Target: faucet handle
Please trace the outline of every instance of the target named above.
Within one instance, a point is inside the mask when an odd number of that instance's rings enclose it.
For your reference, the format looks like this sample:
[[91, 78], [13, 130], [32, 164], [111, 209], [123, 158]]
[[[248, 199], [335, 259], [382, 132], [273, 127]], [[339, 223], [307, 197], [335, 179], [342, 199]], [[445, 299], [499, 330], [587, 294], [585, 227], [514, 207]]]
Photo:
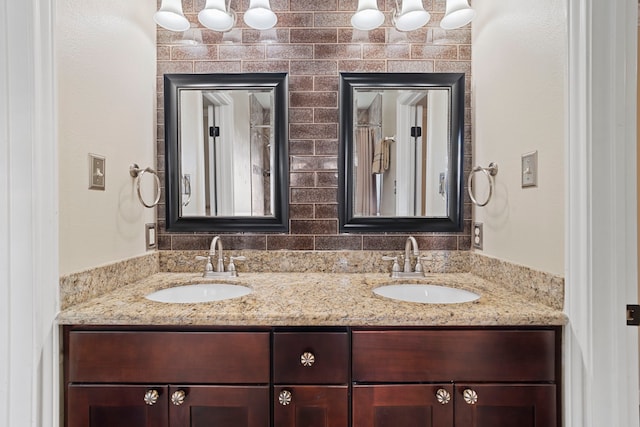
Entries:
[[421, 257], [418, 257], [416, 261], [416, 263], [414, 271], [417, 272], [423, 272], [423, 266], [421, 262]]
[[234, 272], [236, 271], [236, 267], [235, 266], [234, 261], [242, 261], [246, 260], [246, 257], [244, 256], [230, 256], [229, 258], [228, 271], [230, 272]]
[[208, 256], [195, 256], [196, 260], [206, 260], [207, 262], [206, 266], [205, 267], [205, 272], [213, 271], [213, 266], [211, 261], [211, 257], [210, 255]]
[[400, 266], [398, 263], [398, 258], [396, 255], [395, 257], [391, 256], [382, 256], [382, 260], [389, 261], [394, 261], [394, 263], [392, 267], [392, 272], [397, 272], [401, 271]]

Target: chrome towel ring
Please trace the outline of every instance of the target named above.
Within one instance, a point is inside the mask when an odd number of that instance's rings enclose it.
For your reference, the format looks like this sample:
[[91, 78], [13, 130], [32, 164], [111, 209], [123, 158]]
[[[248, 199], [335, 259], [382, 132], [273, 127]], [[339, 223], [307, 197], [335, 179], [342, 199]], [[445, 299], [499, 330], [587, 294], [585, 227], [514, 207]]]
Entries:
[[[136, 185], [138, 197], [140, 201], [145, 207], [150, 208], [155, 207], [158, 203], [160, 199], [161, 195], [161, 183], [157, 173], [153, 168], [149, 167], [142, 169], [135, 163], [130, 166], [129, 171], [131, 176], [136, 179]], [[153, 175], [155, 179], [156, 187], [156, 195], [154, 200], [151, 204], [147, 204], [144, 200], [141, 193], [141, 189], [140, 182], [142, 178], [145, 173], [149, 173]]]
[[[491, 162], [488, 167], [484, 167], [478, 166], [473, 169], [469, 175], [467, 185], [468, 189], [468, 193], [472, 202], [477, 206], [482, 207], [486, 206], [491, 199], [493, 193], [495, 182], [494, 178], [498, 172], [498, 167], [497, 163]], [[478, 172], [483, 172], [488, 179], [489, 183], [489, 193], [486, 200], [481, 203], [474, 197], [472, 184], [474, 175]]]

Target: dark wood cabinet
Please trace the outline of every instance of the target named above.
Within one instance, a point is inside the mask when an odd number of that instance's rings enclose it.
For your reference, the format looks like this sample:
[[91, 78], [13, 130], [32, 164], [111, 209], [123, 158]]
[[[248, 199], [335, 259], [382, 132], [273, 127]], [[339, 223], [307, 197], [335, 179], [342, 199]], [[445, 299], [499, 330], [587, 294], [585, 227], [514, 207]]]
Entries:
[[289, 332], [275, 331], [273, 340], [274, 416], [274, 426], [281, 427], [349, 427], [349, 335], [347, 330], [333, 332]]
[[559, 328], [519, 329], [488, 329], [356, 330], [352, 331], [353, 427], [384, 426], [493, 427], [557, 427], [560, 423], [557, 408], [560, 408], [557, 384], [559, 380]]
[[556, 403], [556, 386], [551, 384], [404, 384], [394, 385], [353, 385], [353, 427], [416, 427], [447, 427], [452, 426], [475, 427], [548, 427], [555, 426], [557, 422]]
[[274, 426], [281, 427], [345, 427], [349, 426], [348, 405], [348, 386], [306, 385], [298, 385], [294, 386], [274, 386]]
[[556, 396], [556, 386], [552, 384], [457, 384], [455, 398], [455, 425], [469, 427], [551, 427], [557, 425]]
[[[171, 426], [190, 427], [208, 427], [212, 425], [224, 427], [269, 427], [269, 386], [238, 387], [234, 386], [215, 386], [99, 385], [74, 385], [68, 387], [67, 427], [167, 427]], [[173, 396], [183, 396], [178, 399]]]
[[[394, 385], [354, 385], [352, 401], [353, 409], [353, 427], [416, 427], [438, 427], [451, 426], [454, 418], [453, 389], [452, 384], [403, 384]], [[442, 402], [438, 402], [438, 396], [441, 396]]]
[[186, 385], [181, 387], [175, 386], [170, 387], [170, 395], [182, 391], [186, 394], [183, 404], [175, 405], [171, 402], [169, 406], [169, 426], [208, 427], [212, 426], [229, 427], [269, 427], [269, 386], [198, 386]]
[[64, 327], [65, 370], [65, 427], [303, 427], [555, 427], [560, 426], [560, 327], [515, 328], [262, 328], [235, 330], [132, 328]]
[[[117, 385], [97, 385], [73, 384], [67, 387], [66, 427], [168, 427], [168, 387], [155, 385], [141, 386]], [[154, 390], [157, 394], [156, 401], [152, 404], [145, 403], [145, 396], [147, 392], [152, 393]]]
[[66, 427], [207, 427], [214, 425], [221, 427], [270, 427], [270, 331], [173, 331], [72, 329], [65, 328], [65, 373], [67, 385]]

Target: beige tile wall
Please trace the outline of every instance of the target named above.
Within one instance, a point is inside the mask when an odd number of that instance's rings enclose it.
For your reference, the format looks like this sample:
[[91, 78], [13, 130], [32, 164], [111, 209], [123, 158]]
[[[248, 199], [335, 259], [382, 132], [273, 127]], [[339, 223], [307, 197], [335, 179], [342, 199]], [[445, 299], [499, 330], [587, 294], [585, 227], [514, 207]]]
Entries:
[[[350, 25], [350, 19], [357, 7], [357, 0], [271, 0], [271, 6], [278, 16], [278, 23], [270, 35], [272, 42], [262, 41], [268, 33], [251, 29], [244, 24], [241, 14], [248, 8], [249, 0], [231, 0], [231, 6], [238, 14], [235, 30], [226, 35], [204, 28], [198, 23], [197, 14], [204, 6], [205, 0], [183, 0], [183, 9], [190, 22], [202, 29], [203, 45], [187, 46], [176, 43], [176, 34], [158, 27], [157, 44], [158, 70], [158, 170], [164, 170], [164, 141], [162, 79], [163, 73], [206, 73], [289, 72], [290, 230], [288, 234], [229, 234], [224, 236], [225, 248], [267, 250], [396, 250], [404, 247], [405, 234], [339, 234], [337, 214], [338, 154], [338, 84], [340, 72], [466, 72], [465, 155], [465, 176], [471, 165], [470, 87], [471, 59], [471, 31], [469, 26], [459, 30], [445, 31], [438, 26], [445, 9], [445, 0], [422, 0], [433, 18], [425, 28], [404, 34], [404, 41], [396, 41], [397, 34], [391, 23], [394, 0], [379, 0], [378, 5], [387, 17], [383, 26], [367, 33], [355, 32]], [[460, 233], [415, 233], [422, 250], [466, 250], [470, 249], [471, 207], [465, 194], [465, 230]], [[165, 209], [162, 203], [158, 208], [159, 232], [159, 249], [166, 250], [207, 249], [213, 234], [169, 233], [164, 228]], [[225, 40], [231, 36], [238, 41], [230, 43]]]

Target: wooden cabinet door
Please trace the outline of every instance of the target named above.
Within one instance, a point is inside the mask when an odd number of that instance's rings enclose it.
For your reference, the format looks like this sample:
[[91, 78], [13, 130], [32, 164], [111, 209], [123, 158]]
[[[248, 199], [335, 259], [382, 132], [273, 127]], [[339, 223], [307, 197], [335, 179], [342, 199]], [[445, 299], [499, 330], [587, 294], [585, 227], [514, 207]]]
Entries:
[[453, 426], [454, 413], [453, 390], [452, 384], [442, 385], [435, 384], [429, 385], [417, 385], [408, 384], [404, 385], [354, 385], [352, 401], [353, 420], [352, 427], [446, 427]]
[[556, 400], [556, 386], [551, 384], [530, 385], [522, 384], [457, 384], [455, 399], [455, 425], [465, 427], [557, 427]]
[[348, 427], [348, 386], [325, 386], [316, 385], [314, 386], [274, 386], [274, 426], [279, 427]]
[[[167, 386], [87, 385], [68, 385], [66, 427], [168, 427], [167, 410]], [[145, 404], [145, 393], [154, 389], [157, 393], [157, 398], [153, 404]], [[150, 403], [155, 399], [149, 399]]]
[[[169, 390], [169, 415], [171, 427], [268, 427], [270, 423], [269, 399], [269, 386], [258, 386], [171, 386]], [[174, 396], [179, 396], [180, 392], [184, 393], [183, 404]]]

